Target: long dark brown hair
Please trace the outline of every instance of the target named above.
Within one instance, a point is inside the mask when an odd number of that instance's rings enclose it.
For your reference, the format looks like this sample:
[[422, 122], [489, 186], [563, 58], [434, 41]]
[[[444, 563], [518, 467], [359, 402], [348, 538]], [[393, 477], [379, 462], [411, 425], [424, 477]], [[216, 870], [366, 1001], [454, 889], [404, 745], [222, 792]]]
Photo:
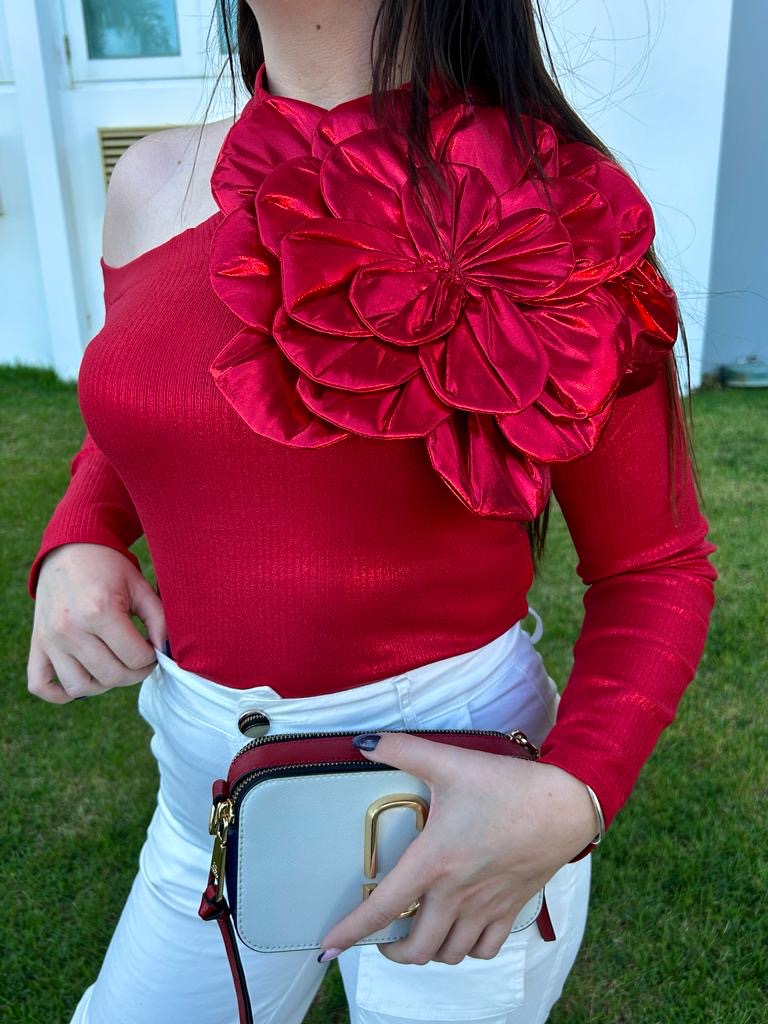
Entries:
[[[433, 72], [467, 96], [470, 91], [505, 109], [514, 145], [529, 156], [546, 191], [546, 178], [533, 142], [527, 137], [523, 114], [551, 123], [565, 139], [589, 144], [621, 166], [621, 162], [570, 106], [558, 81], [538, 0], [381, 0], [371, 37], [372, 113], [383, 125], [387, 114], [386, 93], [397, 86], [397, 60], [404, 59], [411, 70], [410, 109], [407, 133], [410, 170], [418, 190], [415, 153], [440, 184], [440, 174], [428, 148], [428, 88]], [[265, 58], [257, 20], [246, 0], [217, 0], [216, 12], [228, 55], [218, 79], [229, 69], [235, 106], [238, 74], [248, 93], [252, 93], [256, 71]], [[676, 466], [679, 455], [689, 459], [698, 498], [704, 504], [693, 444], [693, 413], [691, 401], [689, 347], [681, 313], [677, 317], [683, 343], [688, 384], [688, 401], [685, 407], [674, 355], [671, 351], [664, 364], [668, 400], [670, 505], [677, 522]], [[541, 515], [526, 524], [534, 563], [537, 569], [543, 554], [551, 504], [551, 495]], [[663, 278], [669, 279], [652, 244], [645, 256]], [[541, 40], [548, 57], [545, 63]]]

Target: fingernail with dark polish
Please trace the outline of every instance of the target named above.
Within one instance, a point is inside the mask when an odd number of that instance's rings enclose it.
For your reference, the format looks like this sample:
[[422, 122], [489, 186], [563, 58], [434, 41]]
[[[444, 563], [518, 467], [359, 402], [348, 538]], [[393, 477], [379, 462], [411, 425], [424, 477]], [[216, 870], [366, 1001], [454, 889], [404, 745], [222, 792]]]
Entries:
[[320, 953], [316, 959], [320, 963], [328, 962], [338, 956], [343, 951], [340, 949], [332, 947]]
[[362, 750], [370, 751], [375, 749], [380, 739], [380, 734], [363, 734], [353, 738], [352, 742], [355, 747]]

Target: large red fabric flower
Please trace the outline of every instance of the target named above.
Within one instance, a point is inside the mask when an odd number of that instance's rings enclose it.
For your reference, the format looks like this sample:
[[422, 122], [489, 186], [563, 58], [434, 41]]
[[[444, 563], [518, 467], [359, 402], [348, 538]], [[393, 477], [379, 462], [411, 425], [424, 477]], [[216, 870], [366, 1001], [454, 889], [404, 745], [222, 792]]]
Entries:
[[[619, 389], [631, 376], [634, 387], [657, 372], [678, 335], [676, 295], [645, 258], [655, 230], [651, 207], [627, 173], [591, 146], [562, 141], [550, 125], [532, 118], [525, 122], [547, 175], [546, 189], [513, 147], [503, 109], [430, 88], [432, 152], [439, 165], [443, 186], [419, 167], [420, 196], [409, 177], [405, 136], [396, 113], [384, 129], [376, 126], [367, 96], [327, 109], [265, 92], [263, 64], [251, 99], [225, 141], [212, 180], [213, 193], [225, 214], [213, 238], [210, 270], [214, 289], [245, 326], [214, 358], [210, 371], [219, 389], [253, 430], [284, 444], [317, 448], [353, 434], [384, 438], [424, 437], [431, 464], [462, 501], [478, 514], [530, 519], [542, 512], [550, 489], [548, 463], [573, 459], [595, 447]], [[405, 117], [407, 86], [391, 93]]]

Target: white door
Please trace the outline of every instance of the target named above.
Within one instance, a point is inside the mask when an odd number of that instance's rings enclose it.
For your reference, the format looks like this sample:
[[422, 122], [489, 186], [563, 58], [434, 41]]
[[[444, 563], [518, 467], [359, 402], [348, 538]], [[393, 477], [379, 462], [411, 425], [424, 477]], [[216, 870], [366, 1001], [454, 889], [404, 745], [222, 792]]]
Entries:
[[[117, 156], [129, 141], [154, 128], [202, 122], [214, 79], [223, 61], [223, 41], [214, 0], [50, 0], [62, 4], [58, 13], [66, 72], [60, 95], [61, 138], [68, 181], [67, 193], [81, 281], [87, 339], [101, 327], [103, 310], [102, 283], [99, 263], [106, 177]], [[206, 116], [210, 121], [231, 112], [232, 96], [225, 79], [217, 89], [217, 101]], [[121, 128], [121, 139], [105, 140], [102, 135]]]

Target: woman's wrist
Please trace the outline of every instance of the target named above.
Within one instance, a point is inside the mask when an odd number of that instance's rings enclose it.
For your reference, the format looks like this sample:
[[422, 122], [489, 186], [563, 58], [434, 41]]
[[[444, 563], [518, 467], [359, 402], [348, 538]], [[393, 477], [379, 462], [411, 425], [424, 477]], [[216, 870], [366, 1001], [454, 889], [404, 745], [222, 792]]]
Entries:
[[582, 856], [591, 849], [601, 835], [601, 810], [599, 814], [590, 789], [581, 779], [556, 765], [543, 763], [535, 766], [547, 771], [542, 777], [543, 794], [550, 798], [541, 805], [547, 806], [547, 817], [561, 836], [565, 844], [571, 845], [578, 855]]

